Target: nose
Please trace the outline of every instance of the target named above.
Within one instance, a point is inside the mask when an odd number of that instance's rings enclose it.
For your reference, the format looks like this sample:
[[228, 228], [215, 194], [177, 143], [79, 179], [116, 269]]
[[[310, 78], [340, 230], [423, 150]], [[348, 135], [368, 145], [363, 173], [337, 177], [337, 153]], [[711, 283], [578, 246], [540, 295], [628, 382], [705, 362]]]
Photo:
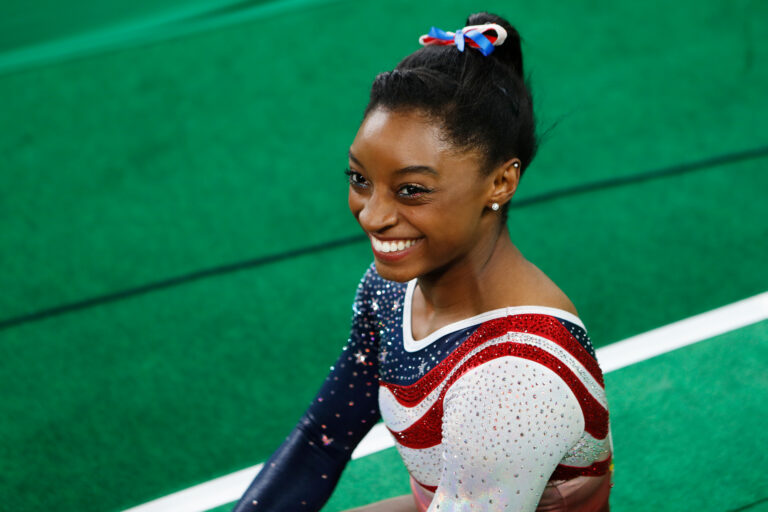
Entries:
[[379, 232], [392, 226], [397, 222], [397, 211], [396, 206], [391, 199], [387, 197], [385, 193], [374, 191], [369, 197], [365, 198], [358, 216], [358, 221], [363, 229], [368, 232]]

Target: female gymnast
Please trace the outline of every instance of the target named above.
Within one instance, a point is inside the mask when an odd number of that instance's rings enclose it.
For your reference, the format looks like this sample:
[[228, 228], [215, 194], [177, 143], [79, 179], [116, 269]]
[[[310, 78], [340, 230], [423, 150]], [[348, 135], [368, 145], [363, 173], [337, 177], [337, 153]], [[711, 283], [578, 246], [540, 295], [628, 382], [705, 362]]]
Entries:
[[418, 40], [424, 46], [402, 60], [393, 71], [376, 76], [361, 125], [349, 149], [349, 208], [370, 239], [374, 260], [361, 279], [355, 297], [350, 338], [317, 395], [288, 438], [269, 459], [236, 506], [235, 512], [319, 511], [330, 496], [355, 446], [380, 418], [387, 425], [410, 476], [412, 493], [359, 508], [355, 512], [562, 511], [607, 511], [612, 471], [612, 447], [603, 377], [587, 332], [570, 300], [543, 272], [525, 258], [512, 242], [506, 221], [509, 202], [536, 151], [532, 100], [524, 80], [519, 34], [505, 19], [486, 13], [471, 14], [464, 27], [454, 33], [434, 28]]

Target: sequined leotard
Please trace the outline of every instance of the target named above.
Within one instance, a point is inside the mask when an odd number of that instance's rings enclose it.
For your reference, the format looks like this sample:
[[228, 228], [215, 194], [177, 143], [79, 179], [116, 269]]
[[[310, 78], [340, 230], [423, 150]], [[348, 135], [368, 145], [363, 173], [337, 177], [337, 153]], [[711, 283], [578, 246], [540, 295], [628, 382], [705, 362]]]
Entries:
[[357, 288], [350, 338], [315, 399], [288, 438], [272, 456], [238, 503], [235, 511], [319, 511], [331, 493], [355, 446], [381, 417], [394, 436], [396, 446], [410, 474], [415, 496], [431, 511], [458, 511], [537, 510], [555, 483], [608, 474], [612, 449], [603, 377], [586, 330], [578, 318], [564, 310], [539, 306], [511, 307], [490, 311], [444, 327], [420, 340], [412, 339], [410, 307], [415, 280], [403, 284], [382, 279], [371, 264]]

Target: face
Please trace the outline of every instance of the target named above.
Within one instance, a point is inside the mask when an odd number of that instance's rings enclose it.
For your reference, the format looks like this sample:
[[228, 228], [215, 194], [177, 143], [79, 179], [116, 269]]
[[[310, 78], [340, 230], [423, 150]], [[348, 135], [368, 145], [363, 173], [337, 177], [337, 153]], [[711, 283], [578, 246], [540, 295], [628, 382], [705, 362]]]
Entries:
[[488, 214], [489, 195], [493, 179], [481, 175], [481, 155], [471, 151], [459, 152], [448, 142], [443, 141], [440, 128], [417, 111], [391, 111], [376, 108], [364, 119], [350, 148], [349, 157], [349, 208], [370, 239], [378, 273], [386, 279], [403, 282], [421, 276], [446, 269], [470, 257], [479, 240], [491, 230], [499, 218]]

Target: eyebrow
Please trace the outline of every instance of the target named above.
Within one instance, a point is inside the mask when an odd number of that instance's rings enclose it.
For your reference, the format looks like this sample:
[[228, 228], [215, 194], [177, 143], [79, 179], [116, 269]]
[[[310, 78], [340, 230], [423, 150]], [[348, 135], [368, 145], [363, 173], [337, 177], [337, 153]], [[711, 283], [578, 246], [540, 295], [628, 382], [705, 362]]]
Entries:
[[[394, 171], [394, 175], [398, 176], [400, 175], [416, 173], [427, 174], [439, 176], [438, 171], [433, 168], [429, 166], [423, 165], [410, 165]], [[349, 151], [348, 155], [351, 160], [361, 167], [364, 168], [363, 164]]]

